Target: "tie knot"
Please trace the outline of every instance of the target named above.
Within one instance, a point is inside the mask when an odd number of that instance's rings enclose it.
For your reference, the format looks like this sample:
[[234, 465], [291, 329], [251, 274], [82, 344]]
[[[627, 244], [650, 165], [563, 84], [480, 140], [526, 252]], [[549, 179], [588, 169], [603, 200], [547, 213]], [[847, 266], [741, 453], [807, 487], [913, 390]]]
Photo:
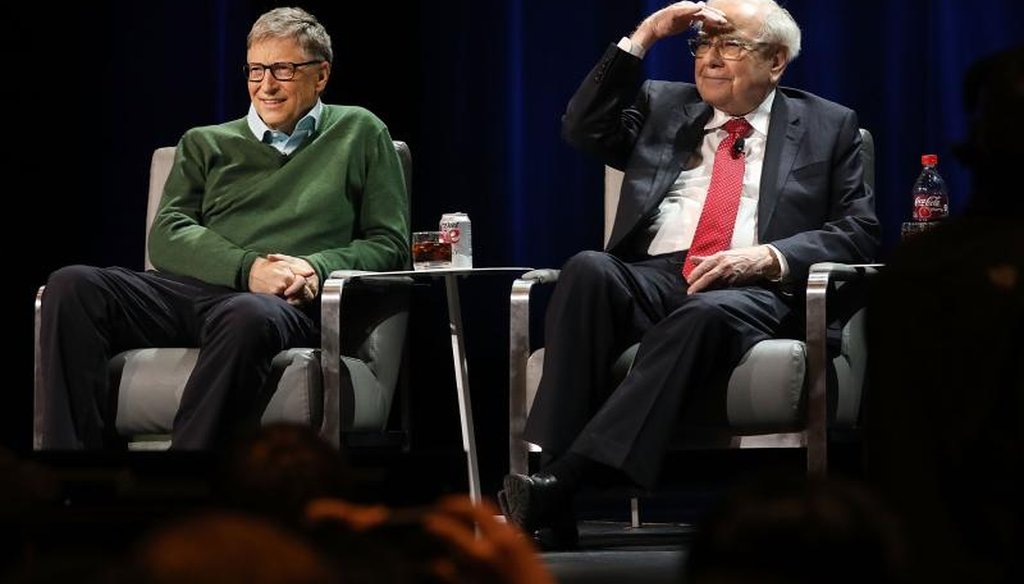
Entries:
[[732, 118], [724, 124], [724, 129], [732, 136], [746, 137], [752, 128], [748, 121], [744, 118]]

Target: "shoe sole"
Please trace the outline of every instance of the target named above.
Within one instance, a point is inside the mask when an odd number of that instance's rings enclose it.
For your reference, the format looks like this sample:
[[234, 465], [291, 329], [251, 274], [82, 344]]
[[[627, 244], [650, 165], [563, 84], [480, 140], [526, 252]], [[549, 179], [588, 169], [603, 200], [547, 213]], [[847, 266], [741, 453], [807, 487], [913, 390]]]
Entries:
[[510, 513], [508, 506], [507, 500], [504, 489], [498, 491], [497, 495], [496, 495], [499, 508], [503, 516], [508, 520]]
[[580, 549], [580, 539], [577, 526], [574, 523], [570, 525], [554, 526], [537, 530], [533, 538], [538, 549], [545, 552], [558, 552], [571, 551]]
[[503, 491], [499, 493], [499, 504], [508, 521], [515, 524], [528, 533], [532, 533], [537, 527], [536, 509], [531, 513], [532, 503], [532, 495], [530, 481], [528, 477], [521, 475], [509, 475], [503, 479]]

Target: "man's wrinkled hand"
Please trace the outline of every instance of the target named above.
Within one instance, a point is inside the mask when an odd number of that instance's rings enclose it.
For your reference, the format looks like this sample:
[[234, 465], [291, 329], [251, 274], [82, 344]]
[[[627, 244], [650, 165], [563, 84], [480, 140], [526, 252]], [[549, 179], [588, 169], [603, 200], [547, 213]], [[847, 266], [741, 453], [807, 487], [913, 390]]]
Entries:
[[492, 503], [485, 501], [475, 504], [466, 495], [451, 495], [440, 500], [424, 518], [424, 528], [451, 549], [449, 557], [439, 558], [434, 564], [434, 576], [442, 582], [476, 582], [494, 584], [555, 584], [556, 580], [542, 560], [529, 536], [514, 525], [497, 520], [500, 513]]
[[286, 290], [293, 285], [296, 278], [294, 273], [286, 263], [274, 262], [266, 258], [257, 258], [250, 269], [248, 286], [251, 292], [269, 294], [283, 297]]
[[697, 22], [701, 22], [718, 31], [724, 32], [731, 30], [731, 26], [722, 12], [708, 6], [703, 2], [682, 1], [673, 3], [655, 12], [646, 18], [637, 28], [630, 38], [631, 42], [638, 43], [647, 49], [659, 40], [685, 32]]
[[354, 531], [365, 531], [379, 526], [389, 519], [392, 513], [390, 509], [382, 505], [365, 505], [329, 497], [322, 497], [311, 500], [306, 506], [303, 515], [303, 522], [308, 525], [313, 526], [323, 523], [336, 522], [341, 524]]
[[693, 261], [695, 266], [690, 274], [687, 291], [690, 294], [710, 289], [744, 285], [779, 277], [781, 268], [777, 259], [768, 246], [761, 245], [724, 251], [708, 256], [687, 257], [686, 261]]
[[280, 294], [292, 305], [302, 305], [313, 301], [319, 293], [319, 279], [313, 267], [304, 259], [282, 254], [272, 253], [267, 256], [267, 260], [285, 266], [292, 272], [294, 278], [290, 284]]
[[266, 257], [257, 258], [251, 268], [249, 278], [249, 290], [256, 293], [273, 294], [286, 300], [289, 304], [297, 306], [313, 301], [319, 293], [319, 279], [314, 269], [306, 260], [283, 254], [270, 254]]

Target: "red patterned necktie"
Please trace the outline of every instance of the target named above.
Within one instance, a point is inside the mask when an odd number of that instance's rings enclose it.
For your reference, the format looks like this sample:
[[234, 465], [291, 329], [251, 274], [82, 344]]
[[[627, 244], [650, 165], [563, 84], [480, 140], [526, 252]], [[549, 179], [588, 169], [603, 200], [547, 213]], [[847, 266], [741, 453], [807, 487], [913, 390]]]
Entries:
[[731, 241], [742, 189], [745, 161], [745, 154], [740, 147], [734, 152], [734, 145], [738, 139], [745, 138], [751, 130], [750, 124], [743, 118], [734, 118], [724, 124], [724, 129], [728, 132], [728, 136], [722, 140], [716, 151], [710, 184], [699, 221], [683, 267], [683, 275], [689, 282], [689, 276], [695, 266], [690, 258], [697, 256], [706, 256], [729, 248]]

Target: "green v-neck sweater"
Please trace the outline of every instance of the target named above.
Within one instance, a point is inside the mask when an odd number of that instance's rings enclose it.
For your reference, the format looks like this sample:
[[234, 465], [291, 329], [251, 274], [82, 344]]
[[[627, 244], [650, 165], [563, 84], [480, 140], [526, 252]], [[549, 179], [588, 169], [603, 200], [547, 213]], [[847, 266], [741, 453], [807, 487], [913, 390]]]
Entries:
[[377, 271], [403, 269], [409, 265], [409, 202], [400, 162], [385, 124], [365, 108], [325, 104], [317, 131], [291, 155], [285, 155], [254, 137], [244, 118], [217, 125], [194, 128], [183, 134], [149, 235], [148, 246], [151, 262], [157, 270], [193, 277], [214, 284], [247, 291], [250, 268], [257, 257], [275, 252], [304, 258], [314, 267], [321, 282], [334, 270], [349, 269]]

